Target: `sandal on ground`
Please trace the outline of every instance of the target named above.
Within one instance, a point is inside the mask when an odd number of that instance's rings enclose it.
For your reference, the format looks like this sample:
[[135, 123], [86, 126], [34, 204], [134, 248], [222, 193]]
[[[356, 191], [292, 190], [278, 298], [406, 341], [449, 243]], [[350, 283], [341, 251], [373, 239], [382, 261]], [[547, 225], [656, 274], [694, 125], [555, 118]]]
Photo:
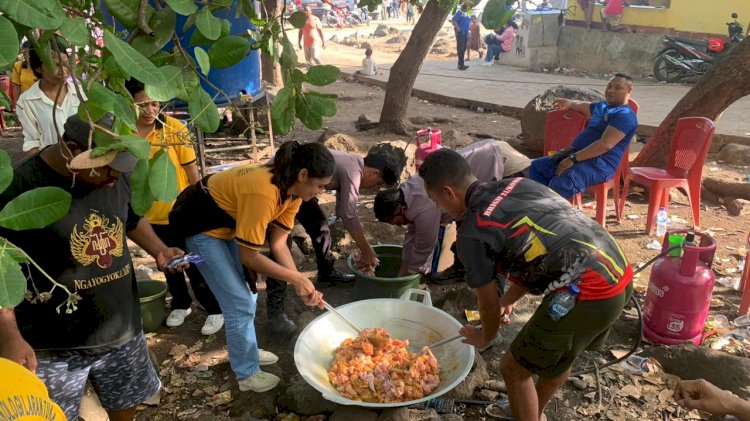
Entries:
[[[490, 418], [502, 420], [511, 421], [515, 420], [511, 410], [509, 400], [505, 399], [497, 403], [490, 404], [485, 408], [485, 412]], [[540, 421], [547, 421], [547, 417], [543, 414]]]

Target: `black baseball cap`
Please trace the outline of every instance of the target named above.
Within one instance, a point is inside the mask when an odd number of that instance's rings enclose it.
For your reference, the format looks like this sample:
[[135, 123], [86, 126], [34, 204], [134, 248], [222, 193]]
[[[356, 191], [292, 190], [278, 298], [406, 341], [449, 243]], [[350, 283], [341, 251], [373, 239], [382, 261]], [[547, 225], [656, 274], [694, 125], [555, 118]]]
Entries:
[[[88, 149], [88, 143], [90, 128], [89, 124], [81, 118], [78, 114], [74, 114], [64, 123], [64, 138], [69, 141], [72, 141], [82, 146], [84, 151], [73, 159], [69, 166], [74, 169], [83, 169], [107, 166], [121, 173], [130, 173], [134, 170], [138, 160], [133, 154], [128, 151], [112, 151], [96, 158], [92, 158]], [[97, 125], [111, 129], [114, 122], [114, 118], [112, 114], [108, 113], [95, 122]], [[105, 133], [97, 132], [97, 136], [102, 135], [108, 137]]]

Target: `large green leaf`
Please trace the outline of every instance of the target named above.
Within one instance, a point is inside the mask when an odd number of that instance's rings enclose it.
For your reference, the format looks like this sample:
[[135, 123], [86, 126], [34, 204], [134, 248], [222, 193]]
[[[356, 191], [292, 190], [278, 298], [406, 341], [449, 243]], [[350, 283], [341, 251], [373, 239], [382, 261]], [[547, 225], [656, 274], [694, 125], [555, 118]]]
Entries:
[[4, 90], [0, 89], [0, 106], [2, 106], [6, 108], [6, 109], [10, 109], [11, 107], [11, 100], [7, 93]]
[[197, 8], [196, 4], [194, 0], [166, 0], [167, 5], [168, 5], [177, 13], [181, 15], [188, 16], [196, 12]]
[[[139, 4], [139, 0], [103, 0], [107, 9], [116, 20], [131, 30], [137, 26], [137, 21]], [[108, 24], [112, 24], [112, 22], [107, 22]]]
[[202, 73], [207, 76], [210, 71], [211, 62], [208, 54], [200, 47], [194, 47], [194, 54]]
[[4, 150], [0, 148], [0, 193], [6, 190], [12, 181], [14, 176], [14, 172], [9, 154]]
[[4, 255], [8, 256], [16, 262], [21, 263], [28, 262], [29, 258], [27, 254], [21, 249], [6, 239], [0, 236], [0, 256]]
[[159, 70], [163, 75], [166, 81], [164, 85], [157, 86], [145, 85], [146, 94], [152, 99], [160, 101], [169, 101], [177, 97], [184, 89], [182, 69], [171, 65], [167, 65], [159, 68]]
[[150, 209], [155, 198], [149, 186], [149, 162], [146, 158], [138, 162], [133, 172], [130, 176], [131, 182], [131, 204], [135, 212], [141, 216], [145, 215]]
[[154, 30], [154, 37], [147, 34], [140, 34], [131, 41], [131, 46], [145, 56], [150, 57], [154, 54], [162, 49], [171, 39], [175, 31], [176, 21], [176, 15], [174, 11], [168, 8], [164, 8], [155, 12], [149, 21], [149, 26]]
[[79, 46], [87, 45], [91, 36], [91, 32], [87, 27], [84, 20], [81, 18], [74, 18], [72, 19], [65, 19], [59, 30], [62, 36], [68, 41], [73, 44]]
[[0, 16], [0, 66], [6, 66], [14, 63], [17, 59], [19, 48], [18, 35], [14, 26], [7, 18]]
[[207, 38], [211, 40], [215, 40], [218, 39], [221, 33], [221, 20], [212, 14], [208, 7], [203, 7], [196, 15], [196, 25], [199, 31]]
[[146, 139], [137, 136], [131, 135], [121, 135], [119, 138], [121, 143], [137, 158], [141, 160], [144, 160], [148, 158], [150, 151], [150, 142]]
[[161, 149], [150, 159], [149, 184], [150, 190], [158, 200], [168, 203], [176, 199], [178, 190], [175, 167], [166, 151]]
[[328, 65], [317, 65], [310, 68], [307, 73], [305, 80], [309, 83], [318, 86], [324, 86], [332, 83], [336, 81], [340, 74], [340, 70], [336, 66]]
[[295, 112], [295, 106], [294, 99], [291, 88], [287, 87], [283, 87], [277, 94], [271, 106], [271, 111], [272, 123], [274, 132], [283, 135], [288, 134], [294, 126]]
[[85, 102], [91, 112], [93, 109], [92, 118], [96, 120], [107, 112], [111, 112], [132, 130], [136, 129], [134, 114], [127, 101], [123, 96], [119, 95], [97, 83], [93, 81], [87, 91], [88, 101]]
[[[194, 31], [190, 39], [189, 46], [208, 46], [213, 45], [214, 41], [207, 38], [203, 35], [201, 31]], [[221, 19], [221, 28], [220, 37], [224, 37], [230, 34], [231, 25], [230, 21], [225, 19]]]
[[220, 39], [209, 49], [208, 54], [212, 68], [226, 68], [234, 65], [246, 57], [250, 50], [250, 46], [249, 42], [240, 36], [230, 35]]
[[8, 229], [19, 230], [38, 229], [43, 228], [57, 221], [66, 215], [69, 209], [72, 198], [70, 194], [61, 188], [53, 187], [41, 187], [23, 193], [10, 201], [5, 206], [0, 212], [0, 226]]
[[115, 60], [121, 69], [133, 77], [145, 84], [160, 85], [165, 83], [162, 73], [158, 71], [157, 67], [145, 57], [126, 43], [114, 35], [108, 30], [104, 30], [104, 41], [106, 48], [110, 50]]
[[188, 103], [189, 112], [196, 126], [205, 132], [212, 133], [218, 129], [220, 122], [220, 118], [217, 107], [210, 96], [200, 87], [195, 87], [191, 92]]
[[15, 307], [23, 301], [27, 284], [26, 277], [23, 273], [18, 263], [9, 256], [5, 254], [0, 254], [0, 308], [6, 309]]
[[30, 28], [37, 28], [47, 30], [57, 29], [62, 23], [65, 16], [64, 10], [57, 0], [0, 0], [0, 10], [1, 12], [20, 24]]
[[307, 16], [304, 11], [297, 11], [292, 14], [288, 20], [295, 28], [300, 29], [306, 24], [307, 20]]
[[336, 104], [334, 99], [328, 96], [319, 94], [314, 92], [308, 92], [303, 95], [299, 95], [296, 99], [295, 104], [295, 110], [297, 118], [308, 128], [312, 130], [317, 130], [321, 128], [323, 124], [323, 117], [329, 117], [335, 115], [336, 111]]
[[489, 0], [484, 7], [482, 14], [481, 22], [484, 27], [491, 30], [496, 30], [501, 28], [515, 15], [515, 10], [507, 10], [507, 6], [515, 4], [515, 0]]

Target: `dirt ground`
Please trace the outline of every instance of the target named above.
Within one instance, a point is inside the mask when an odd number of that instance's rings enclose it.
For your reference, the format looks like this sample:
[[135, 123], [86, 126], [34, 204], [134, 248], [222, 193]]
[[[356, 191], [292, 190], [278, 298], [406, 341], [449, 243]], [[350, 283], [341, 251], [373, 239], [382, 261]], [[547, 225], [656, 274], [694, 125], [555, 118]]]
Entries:
[[[262, 397], [239, 392], [228, 363], [224, 332], [208, 337], [201, 336], [199, 332], [206, 313], [195, 305], [194, 312], [181, 327], [171, 329], [164, 326], [147, 336], [151, 349], [156, 353], [164, 386], [158, 406], [141, 406], [137, 420], [223, 419], [243, 416], [241, 402], [249, 406]], [[694, 419], [701, 415], [680, 413], [665, 391], [673, 384], [674, 378], [648, 381], [638, 380], [618, 368], [585, 378], [583, 391], [567, 383], [546, 410], [550, 419], [561, 420], [596, 419]], [[419, 125], [439, 128], [445, 133], [454, 129], [453, 137], [445, 142], [447, 147], [460, 147], [472, 140], [466, 133], [485, 133], [510, 142], [523, 152], [519, 120], [492, 113], [483, 113], [426, 102], [412, 98], [409, 108], [409, 118], [417, 118]], [[406, 137], [380, 133], [376, 130], [358, 133], [353, 124], [361, 114], [377, 121], [384, 94], [381, 89], [357, 83], [339, 81], [321, 91], [339, 95], [337, 116], [327, 120], [325, 129], [332, 133], [344, 133], [355, 140], [340, 141], [341, 148], [356, 148], [353, 152], [365, 153], [370, 146], [383, 141], [409, 141]], [[744, 242], [750, 229], [748, 218], [730, 218], [722, 204], [703, 202], [701, 217], [703, 230], [713, 233], [719, 244], [714, 264], [718, 276], [738, 277], [737, 268], [746, 253]], [[299, 325], [298, 333], [288, 338], [271, 337], [266, 330], [265, 292], [261, 291], [256, 319], [259, 344], [281, 357], [279, 363], [271, 369], [286, 381], [280, 388], [262, 395], [274, 394], [283, 390], [295, 373], [293, 350], [297, 334], [322, 311], [306, 309], [292, 293], [287, 301], [287, 312]], [[636, 267], [658, 253], [645, 247], [655, 238], [645, 236], [646, 197], [633, 193], [620, 223], [610, 214], [607, 227]], [[585, 369], [612, 359], [615, 354], [632, 346], [637, 329], [634, 310], [628, 309], [614, 328], [606, 351], [587, 354], [577, 362], [574, 371]], [[373, 192], [364, 192], [358, 210], [370, 243], [401, 244], [404, 229], [377, 222], [372, 211]], [[538, 303], [538, 299], [525, 299], [517, 306], [512, 325], [503, 328], [504, 343], [483, 353], [491, 379], [499, 379], [499, 361], [515, 335]], [[731, 320], [735, 318], [740, 295], [732, 289], [716, 286], [710, 314], [723, 314]], [[704, 175], [729, 180], [744, 180], [747, 168], [728, 166], [709, 156]], [[353, 301], [352, 289], [348, 286], [318, 286], [334, 307]], [[438, 306], [465, 290], [465, 284], [456, 284], [439, 287], [426, 284]], [[689, 223], [690, 212], [685, 198], [678, 197], [669, 208], [675, 226]], [[321, 135], [320, 131], [314, 132], [298, 125], [293, 133], [275, 142], [289, 140], [316, 141]], [[19, 131], [10, 129], [2, 140], [2, 147], [19, 156]], [[345, 238], [335, 247], [339, 257], [336, 266], [346, 271], [345, 257], [353, 250], [351, 241]], [[244, 153], [226, 153], [219, 157], [209, 157], [210, 165], [248, 158]], [[636, 291], [642, 299], [648, 281], [649, 269], [645, 269], [635, 280]], [[296, 263], [311, 277], [315, 276], [314, 256], [308, 255]], [[470, 406], [464, 411], [465, 419], [483, 419], [480, 406]], [[142, 265], [153, 267], [153, 262], [135, 247], [135, 267]], [[658, 396], [659, 413], [644, 413], [651, 403], [649, 396]], [[332, 195], [321, 196], [327, 211], [333, 211]], [[278, 406], [280, 416], [276, 419], [297, 420]], [[728, 369], [728, 367], [706, 367], [706, 371]], [[593, 216], [594, 210], [584, 207], [583, 212]]]

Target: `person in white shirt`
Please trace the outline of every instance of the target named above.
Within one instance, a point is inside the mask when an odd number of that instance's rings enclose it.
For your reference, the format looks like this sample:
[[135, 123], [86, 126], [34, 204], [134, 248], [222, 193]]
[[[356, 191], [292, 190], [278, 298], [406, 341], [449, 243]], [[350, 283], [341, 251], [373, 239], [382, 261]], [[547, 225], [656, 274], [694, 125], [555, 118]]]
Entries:
[[[56, 144], [58, 140], [58, 131], [62, 136], [63, 126], [69, 117], [77, 112], [80, 100], [72, 83], [67, 81], [69, 75], [67, 63], [68, 57], [64, 47], [59, 45], [59, 55], [53, 52], [52, 56], [56, 61], [56, 69], [52, 70], [43, 65], [39, 56], [33, 48], [29, 50], [29, 60], [30, 66], [38, 80], [17, 99], [16, 110], [18, 119], [23, 128], [24, 141], [21, 149], [31, 155], [50, 145]], [[58, 126], [56, 131], [54, 122]]]
[[377, 74], [377, 68], [376, 64], [372, 58], [372, 54], [373, 52], [371, 48], [367, 48], [365, 51], [365, 57], [362, 61], [362, 69], [355, 72], [357, 74], [361, 74], [367, 76], [373, 76]]

